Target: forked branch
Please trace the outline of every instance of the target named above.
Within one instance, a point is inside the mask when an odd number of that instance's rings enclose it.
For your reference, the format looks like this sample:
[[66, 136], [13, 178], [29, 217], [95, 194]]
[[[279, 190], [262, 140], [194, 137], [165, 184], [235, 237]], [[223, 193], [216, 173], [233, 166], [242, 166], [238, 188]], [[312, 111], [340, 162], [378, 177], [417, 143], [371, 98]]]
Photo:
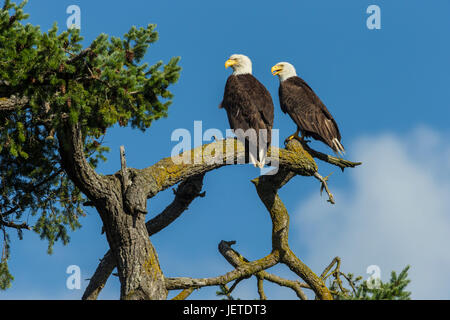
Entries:
[[[166, 288], [169, 290], [197, 288], [208, 286], [213, 286], [224, 285], [234, 280], [249, 277], [261, 271], [271, 267], [278, 263], [279, 257], [277, 252], [273, 252], [261, 259], [246, 263], [243, 263], [238, 266], [232, 271], [220, 276], [211, 278], [190, 278], [186, 277], [174, 278], [166, 278]], [[229, 262], [236, 258], [236, 252], [231, 247], [231, 242], [221, 241], [219, 245], [219, 251]]]
[[[231, 244], [224, 241], [219, 244], [219, 249], [228, 262], [235, 266], [234, 270], [223, 275], [211, 278], [166, 278], [166, 289], [171, 290], [184, 289], [175, 299], [183, 299], [190, 295], [195, 289], [207, 286], [225, 285], [232, 281], [247, 278], [253, 275], [258, 276], [258, 285], [262, 294], [262, 280], [267, 280], [293, 289], [301, 300], [307, 298], [301, 288], [312, 289], [319, 299], [332, 299], [331, 293], [325, 285], [323, 280], [311, 271], [290, 249], [288, 243], [289, 215], [284, 205], [278, 195], [278, 190], [296, 175], [315, 176], [321, 178], [322, 186], [327, 192], [331, 200], [333, 199], [325, 180], [317, 172], [317, 166], [312, 157], [323, 157], [321, 153], [314, 151], [308, 147], [308, 151], [297, 140], [292, 140], [286, 145], [286, 149], [271, 148], [269, 155], [278, 152], [279, 171], [275, 175], [263, 176], [253, 180], [259, 196], [271, 215], [272, 223], [272, 253], [264, 258], [251, 262], [247, 261], [231, 248]], [[200, 188], [189, 189], [188, 185], [196, 179], [201, 182], [205, 173], [229, 164], [234, 164], [245, 155], [243, 146], [235, 139], [228, 139], [219, 141], [190, 150], [179, 156], [190, 158], [192, 162], [187, 164], [174, 164], [171, 158], [163, 159], [154, 165], [143, 170], [129, 169], [132, 173], [133, 179], [129, 189], [134, 188], [133, 192], [143, 192], [148, 199], [178, 182], [184, 181], [175, 193], [176, 197], [173, 203], [167, 207], [163, 213], [149, 221], [147, 228], [150, 235], [163, 229], [175, 220], [195, 197], [202, 196]], [[115, 266], [112, 256], [106, 254], [83, 297], [83, 299], [95, 299]], [[285, 264], [305, 282], [294, 281], [281, 278], [264, 271], [280, 262]], [[204, 152], [207, 148], [223, 151], [222, 162], [205, 161]], [[341, 167], [353, 167], [359, 164], [325, 155], [328, 162]], [[231, 154], [227, 148], [231, 144], [235, 145]], [[103, 276], [96, 277], [97, 273]], [[109, 270], [105, 272], [106, 266]]]

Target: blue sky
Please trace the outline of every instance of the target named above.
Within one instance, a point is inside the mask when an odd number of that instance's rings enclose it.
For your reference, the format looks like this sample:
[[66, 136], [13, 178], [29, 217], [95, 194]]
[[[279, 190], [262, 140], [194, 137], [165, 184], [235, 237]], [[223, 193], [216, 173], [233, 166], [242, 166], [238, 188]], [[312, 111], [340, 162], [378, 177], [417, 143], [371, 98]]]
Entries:
[[[93, 1], [31, 0], [25, 10], [31, 14], [29, 21], [47, 30], [55, 20], [62, 29], [66, 28], [66, 8], [73, 3], [81, 7], [81, 31], [87, 46], [100, 32], [121, 37], [133, 25], [142, 26], [155, 22], [161, 39], [150, 48], [145, 60], [151, 64], [160, 60], [167, 62], [172, 56], [180, 56], [183, 70], [179, 82], [171, 88], [175, 96], [168, 118], [157, 121], [144, 133], [122, 128], [109, 129], [104, 142], [112, 148], [107, 160], [98, 170], [106, 175], [119, 170], [119, 145], [126, 146], [128, 166], [139, 168], [146, 167], [169, 155], [176, 142], [169, 141], [172, 131], [178, 128], [192, 130], [194, 121], [202, 120], [204, 129], [217, 128], [224, 132], [228, 125], [225, 111], [218, 108], [229, 71], [224, 68], [224, 62], [232, 53], [244, 53], [253, 60], [253, 74], [268, 88], [275, 102], [274, 128], [279, 128], [282, 140], [296, 129], [293, 123], [278, 107], [278, 80], [270, 74], [270, 67], [280, 61], [289, 61], [322, 99], [338, 122], [349, 159], [364, 162], [364, 166], [344, 172], [318, 161], [320, 174], [327, 175], [332, 172], [330, 187], [338, 203], [331, 207], [319, 193], [320, 186], [314, 178], [296, 177], [279, 192], [291, 215], [290, 243], [294, 252], [318, 273], [337, 255], [342, 256], [342, 270], [367, 277], [366, 268], [370, 265], [380, 265], [383, 280], [388, 279], [390, 271], [411, 264], [413, 298], [450, 298], [448, 290], [450, 259], [445, 243], [449, 243], [450, 207], [446, 202], [450, 191], [450, 133], [448, 124], [450, 92], [447, 87], [450, 83], [449, 2], [440, 0], [424, 1], [417, 0], [379, 1], [348, 0], [228, 2], [208, 1]], [[250, 182], [259, 172], [250, 166], [232, 166], [208, 173], [204, 182], [205, 198], [197, 199], [175, 223], [152, 238], [165, 276], [205, 277], [218, 275], [232, 269], [217, 251], [219, 240], [237, 240], [236, 249], [249, 259], [257, 259], [270, 252], [270, 219]], [[23, 242], [13, 238], [10, 268], [16, 278], [11, 289], [0, 293], [0, 299], [80, 299], [83, 290], [67, 290], [65, 269], [72, 264], [80, 266], [83, 279], [90, 277], [107, 248], [99, 217], [93, 208], [86, 208], [87, 217], [82, 220], [83, 228], [71, 234], [71, 242], [68, 246], [56, 245], [53, 255], [46, 255], [46, 245], [35, 234], [25, 233]], [[149, 201], [149, 218], [160, 212], [173, 198], [169, 189]], [[381, 7], [381, 30], [368, 30], [366, 9], [371, 3]], [[236, 290], [236, 297], [256, 299], [256, 281], [248, 280]], [[114, 299], [119, 298], [119, 281], [112, 276], [99, 298]], [[296, 297], [286, 289], [267, 284], [268, 298], [288, 299]], [[215, 288], [206, 288], [192, 294], [193, 299], [214, 299]], [[287, 277], [294, 278], [284, 267], [276, 267], [273, 271]], [[329, 152], [324, 145], [312, 141], [312, 147]], [[89, 283], [83, 280], [82, 289]]]

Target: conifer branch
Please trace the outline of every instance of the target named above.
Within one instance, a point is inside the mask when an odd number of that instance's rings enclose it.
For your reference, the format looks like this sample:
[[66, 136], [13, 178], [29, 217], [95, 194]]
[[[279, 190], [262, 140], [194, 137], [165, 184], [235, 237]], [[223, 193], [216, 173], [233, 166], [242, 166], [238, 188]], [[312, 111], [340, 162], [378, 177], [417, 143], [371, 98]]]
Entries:
[[6, 227], [20, 230], [21, 229], [31, 230], [30, 226], [26, 223], [25, 222], [20, 224], [12, 223], [14, 222], [4, 221], [5, 220], [1, 219], [1, 215], [0, 218], [0, 226], [2, 226]]

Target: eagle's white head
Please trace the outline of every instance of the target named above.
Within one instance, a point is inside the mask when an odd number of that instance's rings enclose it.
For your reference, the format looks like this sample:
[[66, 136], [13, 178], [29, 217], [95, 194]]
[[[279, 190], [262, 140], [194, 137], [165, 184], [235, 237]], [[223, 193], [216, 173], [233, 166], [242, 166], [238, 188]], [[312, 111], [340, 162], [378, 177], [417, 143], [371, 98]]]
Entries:
[[229, 57], [229, 58], [225, 63], [225, 67], [228, 68], [228, 67], [232, 67], [233, 71], [233, 75], [248, 74], [252, 74], [252, 63], [250, 59], [246, 56], [241, 54], [234, 54]]
[[274, 76], [277, 74], [281, 82], [291, 77], [296, 76], [297, 76], [296, 71], [293, 65], [287, 62], [280, 62], [278, 63], [272, 67], [271, 71]]

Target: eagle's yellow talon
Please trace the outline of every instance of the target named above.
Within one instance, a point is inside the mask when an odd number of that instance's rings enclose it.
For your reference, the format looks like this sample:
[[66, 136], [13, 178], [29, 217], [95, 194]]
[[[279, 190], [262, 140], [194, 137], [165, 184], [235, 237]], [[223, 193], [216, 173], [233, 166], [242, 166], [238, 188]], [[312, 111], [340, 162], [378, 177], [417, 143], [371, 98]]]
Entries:
[[295, 139], [301, 142], [303, 141], [303, 136], [301, 137], [299, 137], [299, 130], [297, 130], [294, 134], [290, 135], [287, 139], [286, 137], [285, 143], [286, 143], [292, 140], [293, 139]]
[[292, 138], [293, 140], [295, 136], [293, 135], [289, 136], [289, 137], [285, 139], [285, 144], [292, 140]]

